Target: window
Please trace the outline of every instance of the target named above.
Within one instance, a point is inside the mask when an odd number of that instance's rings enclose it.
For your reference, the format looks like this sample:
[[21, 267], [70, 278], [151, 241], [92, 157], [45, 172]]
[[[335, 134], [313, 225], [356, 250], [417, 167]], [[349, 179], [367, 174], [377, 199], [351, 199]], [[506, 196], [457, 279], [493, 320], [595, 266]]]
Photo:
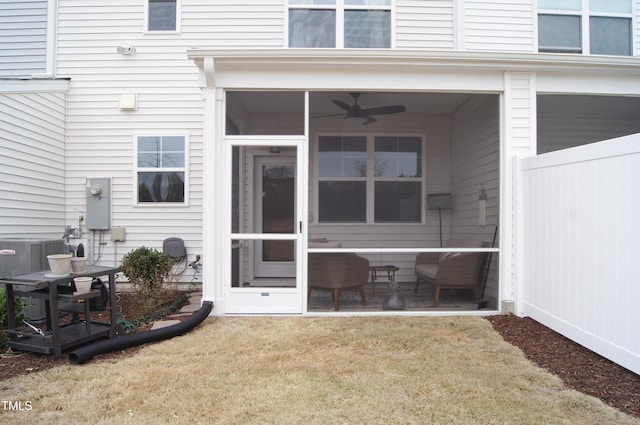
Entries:
[[332, 48], [336, 47], [355, 48], [391, 48], [391, 0], [289, 0], [289, 47], [312, 48]]
[[137, 195], [137, 203], [141, 204], [154, 203], [174, 203], [186, 204], [186, 187], [185, 183], [187, 174], [186, 161], [186, 138], [182, 136], [142, 136], [137, 138], [136, 161]]
[[631, 0], [540, 0], [538, 4], [538, 37], [539, 52], [554, 52], [599, 54], [628, 56], [632, 54], [631, 20], [632, 7]]
[[422, 137], [373, 136], [320, 136], [318, 143], [318, 219], [320, 223], [338, 222], [347, 223], [417, 223], [422, 221]]
[[178, 30], [178, 0], [148, 0], [147, 19], [147, 28], [149, 32], [160, 31], [169, 31], [174, 32]]
[[422, 142], [420, 137], [376, 137], [374, 141], [375, 147], [374, 164], [374, 195], [375, 199], [374, 216], [375, 222], [421, 222], [421, 200], [422, 186], [421, 182], [422, 170]]

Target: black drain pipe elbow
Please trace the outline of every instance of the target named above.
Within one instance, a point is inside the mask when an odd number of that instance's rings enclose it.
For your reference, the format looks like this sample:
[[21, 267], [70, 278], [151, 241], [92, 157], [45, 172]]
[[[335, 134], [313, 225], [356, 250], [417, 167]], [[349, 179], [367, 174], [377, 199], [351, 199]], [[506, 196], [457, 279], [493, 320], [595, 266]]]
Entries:
[[86, 346], [78, 348], [69, 354], [69, 361], [73, 364], [82, 364], [90, 360], [97, 355], [111, 352], [171, 338], [185, 334], [197, 326], [208, 317], [213, 308], [213, 301], [204, 301], [201, 308], [191, 317], [177, 324], [154, 330], [147, 331], [137, 334], [132, 334], [102, 341]]

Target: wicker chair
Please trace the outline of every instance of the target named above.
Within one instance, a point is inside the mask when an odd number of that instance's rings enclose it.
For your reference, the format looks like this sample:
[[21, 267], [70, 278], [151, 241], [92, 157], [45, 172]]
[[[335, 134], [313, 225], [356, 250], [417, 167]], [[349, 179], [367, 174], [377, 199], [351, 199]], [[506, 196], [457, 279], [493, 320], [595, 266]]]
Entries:
[[[465, 289], [472, 290], [476, 300], [480, 298], [478, 290], [478, 286], [481, 269], [485, 258], [485, 254], [468, 252], [461, 253], [453, 251], [444, 253], [421, 253], [417, 255], [415, 270], [416, 279], [415, 292], [417, 293], [419, 285], [422, 282], [435, 286], [434, 306], [439, 306], [440, 289]], [[483, 248], [483, 242], [476, 240], [449, 240], [445, 246], [447, 248]]]
[[335, 309], [338, 312], [340, 308], [340, 294], [342, 289], [357, 289], [359, 290], [363, 305], [367, 305], [364, 288], [364, 284], [368, 282], [369, 266], [369, 260], [352, 253], [309, 253], [308, 270], [308, 298], [310, 297], [312, 289], [329, 290], [333, 291], [333, 297]]

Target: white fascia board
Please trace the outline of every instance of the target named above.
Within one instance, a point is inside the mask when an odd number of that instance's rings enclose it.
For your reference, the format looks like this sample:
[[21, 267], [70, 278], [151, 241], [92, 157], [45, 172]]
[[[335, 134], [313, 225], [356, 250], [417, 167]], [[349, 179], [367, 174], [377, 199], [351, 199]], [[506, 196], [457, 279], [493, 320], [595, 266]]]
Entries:
[[0, 93], [11, 93], [56, 92], [67, 92], [69, 89], [70, 80], [66, 79], [5, 79], [0, 79]]
[[565, 54], [517, 53], [470, 51], [440, 51], [369, 49], [267, 49], [263, 50], [221, 49], [210, 50], [204, 49], [193, 49], [188, 51], [188, 55], [201, 69], [205, 58], [213, 58], [217, 67], [231, 66], [235, 67], [260, 65], [264, 67], [297, 67], [312, 66], [317, 69], [323, 67], [361, 67], [366, 66], [377, 71], [402, 70], [413, 68], [433, 69], [438, 68], [463, 67], [469, 69], [477, 69], [511, 71], [549, 71], [590, 70], [596, 72], [617, 72], [640, 76], [640, 57], [630, 57], [590, 56]]

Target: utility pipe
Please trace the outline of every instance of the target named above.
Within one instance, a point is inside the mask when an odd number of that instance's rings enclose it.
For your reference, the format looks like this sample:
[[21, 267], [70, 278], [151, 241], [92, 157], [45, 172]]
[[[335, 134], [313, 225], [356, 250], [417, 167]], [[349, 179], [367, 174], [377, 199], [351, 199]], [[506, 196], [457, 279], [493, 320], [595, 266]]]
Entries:
[[69, 354], [69, 361], [73, 364], [81, 364], [91, 360], [94, 356], [115, 351], [137, 346], [148, 343], [160, 341], [185, 334], [194, 328], [207, 318], [213, 307], [213, 301], [205, 301], [200, 309], [191, 317], [177, 324], [154, 330], [147, 331], [137, 334], [132, 334], [101, 341], [87, 346], [81, 347]]

